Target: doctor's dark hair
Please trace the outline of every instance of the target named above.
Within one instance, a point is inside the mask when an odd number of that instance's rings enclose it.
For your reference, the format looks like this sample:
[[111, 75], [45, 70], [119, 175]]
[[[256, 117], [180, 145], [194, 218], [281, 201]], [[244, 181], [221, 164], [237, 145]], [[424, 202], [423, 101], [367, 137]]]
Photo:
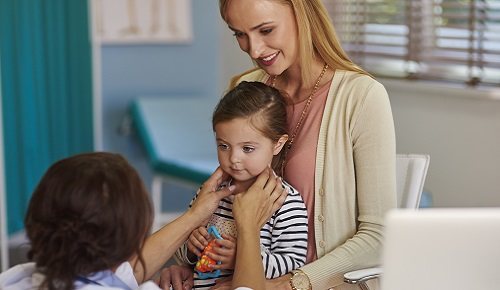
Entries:
[[[279, 90], [260, 82], [249, 82], [243, 81], [227, 93], [218, 103], [214, 111], [212, 119], [212, 124], [214, 132], [217, 124], [239, 118], [248, 118], [251, 124], [255, 129], [274, 142], [277, 142], [283, 135], [288, 134], [287, 129], [287, 123], [286, 100]], [[282, 176], [284, 169], [286, 151], [288, 142], [286, 142], [281, 151], [273, 158], [271, 166], [275, 172]]]
[[[46, 277], [41, 288], [51, 290], [72, 290], [75, 279], [79, 276], [87, 276], [93, 273], [114, 268], [134, 257], [145, 269], [145, 264], [141, 254], [141, 249], [152, 225], [153, 213], [148, 194], [138, 174], [124, 158], [117, 154], [100, 152], [76, 155], [56, 162], [47, 171], [36, 188], [31, 199], [25, 219], [26, 232], [32, 246], [27, 257], [36, 263], [37, 270]], [[139, 266], [136, 261], [133, 267]]]

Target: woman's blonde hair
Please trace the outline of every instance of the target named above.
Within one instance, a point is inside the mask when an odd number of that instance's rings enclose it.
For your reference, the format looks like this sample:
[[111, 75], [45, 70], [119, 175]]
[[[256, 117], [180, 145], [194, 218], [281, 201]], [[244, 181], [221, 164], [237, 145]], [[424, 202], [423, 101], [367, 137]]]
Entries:
[[[315, 58], [319, 58], [325, 62], [331, 67], [344, 70], [357, 72], [368, 75], [370, 75], [360, 67], [352, 62], [342, 47], [334, 29], [332, 22], [321, 0], [271, 0], [287, 5], [291, 6], [294, 12], [298, 30], [299, 46], [299, 53], [301, 68], [302, 79], [307, 83], [312, 82], [312, 63]], [[231, 0], [219, 0], [220, 13], [223, 19], [227, 22], [226, 10]]]

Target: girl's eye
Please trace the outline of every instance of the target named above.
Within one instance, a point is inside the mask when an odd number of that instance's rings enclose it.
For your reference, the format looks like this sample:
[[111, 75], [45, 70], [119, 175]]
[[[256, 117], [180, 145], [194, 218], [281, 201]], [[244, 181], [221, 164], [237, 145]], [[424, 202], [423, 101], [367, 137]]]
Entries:
[[248, 153], [250, 153], [254, 151], [255, 149], [255, 148], [247, 146], [244, 146], [243, 148], [243, 152]]
[[225, 144], [219, 144], [218, 147], [220, 150], [228, 150], [229, 146]]

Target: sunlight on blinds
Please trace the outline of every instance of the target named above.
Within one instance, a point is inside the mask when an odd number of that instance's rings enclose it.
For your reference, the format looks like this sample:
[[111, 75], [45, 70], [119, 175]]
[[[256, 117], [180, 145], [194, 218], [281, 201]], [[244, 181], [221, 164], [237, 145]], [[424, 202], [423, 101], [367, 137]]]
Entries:
[[485, 84], [500, 85], [500, 0], [422, 0], [418, 1], [396, 0], [324, 0], [331, 17], [345, 49], [355, 62], [374, 74], [382, 76], [462, 82], [472, 85]]

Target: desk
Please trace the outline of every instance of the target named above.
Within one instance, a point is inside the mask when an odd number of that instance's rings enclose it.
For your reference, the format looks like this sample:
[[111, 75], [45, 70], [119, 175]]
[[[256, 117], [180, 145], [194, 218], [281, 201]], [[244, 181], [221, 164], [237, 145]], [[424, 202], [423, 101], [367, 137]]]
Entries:
[[152, 183], [152, 198], [155, 214], [153, 229], [157, 230], [164, 224], [176, 217], [179, 213], [170, 214], [161, 212], [162, 198], [162, 187], [165, 182], [175, 182], [194, 187], [199, 187], [211, 174], [218, 166], [215, 141], [211, 124], [212, 113], [216, 101], [194, 96], [164, 96], [162, 97], [140, 97], [133, 101], [131, 109], [132, 118], [140, 138], [145, 147], [154, 175]]

